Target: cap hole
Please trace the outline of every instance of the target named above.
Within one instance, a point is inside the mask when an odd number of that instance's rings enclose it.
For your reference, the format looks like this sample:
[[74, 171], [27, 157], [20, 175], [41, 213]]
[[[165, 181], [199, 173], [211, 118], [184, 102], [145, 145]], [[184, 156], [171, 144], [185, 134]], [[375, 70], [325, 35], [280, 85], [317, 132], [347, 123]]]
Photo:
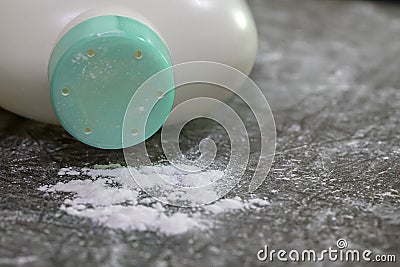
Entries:
[[164, 92], [160, 91], [156, 91], [158, 92], [156, 94], [157, 98], [162, 98], [164, 96]]
[[89, 135], [90, 134], [92, 133], [92, 129], [90, 128], [85, 128], [84, 130], [85, 134]]
[[63, 96], [67, 96], [71, 93], [70, 92], [68, 88], [63, 88], [61, 91], [61, 92]]
[[141, 51], [136, 51], [135, 54], [136, 59], [141, 59], [142, 57], [143, 56]]
[[89, 57], [93, 57], [95, 55], [95, 51], [92, 49], [91, 49], [87, 51], [87, 56]]

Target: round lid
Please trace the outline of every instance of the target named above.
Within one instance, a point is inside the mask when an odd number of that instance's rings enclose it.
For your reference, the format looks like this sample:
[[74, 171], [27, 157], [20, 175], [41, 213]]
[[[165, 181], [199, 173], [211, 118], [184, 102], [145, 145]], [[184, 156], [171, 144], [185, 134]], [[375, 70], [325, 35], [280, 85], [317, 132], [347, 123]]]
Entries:
[[[84, 143], [94, 147], [106, 149], [118, 149], [138, 144], [153, 135], [163, 124], [168, 116], [174, 102], [174, 91], [168, 89], [173, 87], [174, 82], [172, 73], [163, 82], [163, 88], [152, 88], [145, 94], [147, 98], [135, 103], [144, 103], [136, 108], [140, 111], [151, 109], [150, 115], [144, 119], [140, 117], [141, 112], [135, 113], [138, 123], [147, 125], [139, 125], [131, 130], [131, 135], [122, 142], [123, 123], [129, 103], [140, 86], [153, 75], [171, 66], [171, 59], [167, 47], [157, 34], [147, 26], [133, 19], [117, 16], [102, 16], [92, 18], [81, 23], [69, 30], [58, 42], [52, 54], [49, 64], [50, 95], [53, 108], [61, 125], [74, 137]], [[136, 129], [145, 129], [145, 134], [139, 134]], [[149, 114], [143, 111], [143, 117]], [[131, 121], [131, 126], [136, 123]]]

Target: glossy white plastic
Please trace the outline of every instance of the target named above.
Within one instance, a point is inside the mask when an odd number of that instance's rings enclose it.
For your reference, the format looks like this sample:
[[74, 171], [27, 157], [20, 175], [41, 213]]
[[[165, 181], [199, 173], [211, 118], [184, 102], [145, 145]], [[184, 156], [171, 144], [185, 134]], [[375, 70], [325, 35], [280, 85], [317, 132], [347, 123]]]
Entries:
[[22, 116], [47, 123], [58, 123], [53, 111], [49, 94], [48, 65], [51, 54], [58, 40], [72, 27], [90, 18], [103, 15], [118, 15], [132, 18], [145, 24], [151, 28], [164, 40], [168, 47], [174, 64], [195, 61], [211, 61], [227, 64], [247, 74], [251, 71], [255, 60], [257, 49], [257, 33], [254, 21], [246, 2], [242, 0], [148, 0], [144, 1], [122, 0], [70, 0], [66, 1], [42, 0], [29, 1], [23, 0], [1, 0], [0, 5], [0, 32], [1, 36], [0, 49], [0, 106]]

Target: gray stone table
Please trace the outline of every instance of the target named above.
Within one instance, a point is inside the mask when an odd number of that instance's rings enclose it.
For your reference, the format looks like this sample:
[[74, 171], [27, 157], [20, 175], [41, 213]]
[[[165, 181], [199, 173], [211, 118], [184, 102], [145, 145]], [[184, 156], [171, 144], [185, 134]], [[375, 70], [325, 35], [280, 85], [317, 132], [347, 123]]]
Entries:
[[[3, 110], [0, 111], [0, 265], [53, 266], [267, 266], [256, 259], [256, 254], [265, 244], [278, 249], [325, 249], [336, 244], [337, 239], [345, 237], [354, 248], [370, 249], [377, 253], [396, 254], [400, 260], [400, 4], [395, 1], [343, 1], [251, 0], [250, 4], [256, 18], [260, 35], [260, 47], [256, 65], [251, 76], [262, 89], [269, 101], [275, 117], [277, 130], [277, 153], [270, 173], [264, 183], [252, 197], [266, 197], [272, 204], [261, 209], [221, 215], [220, 226], [207, 231], [167, 237], [148, 232], [120, 231], [108, 229], [87, 220], [67, 215], [58, 209], [64, 199], [62, 195], [46, 195], [36, 189], [41, 185], [57, 183], [61, 178], [56, 175], [59, 169], [66, 166], [82, 167], [97, 164], [124, 163], [122, 151], [107, 151], [90, 148], [74, 140], [59, 127], [41, 124], [18, 117]], [[218, 126], [198, 122], [184, 130], [182, 145], [186, 151], [205, 136], [214, 136], [220, 145], [220, 154], [228, 153], [229, 144]], [[257, 130], [250, 125], [250, 135], [254, 134], [249, 175], [257, 160]], [[313, 266], [362, 266], [362, 263], [319, 262]], [[246, 198], [249, 194], [241, 186], [232, 192]], [[274, 262], [268, 266], [286, 266], [287, 263]], [[149, 142], [157, 143], [157, 136]], [[310, 262], [302, 266], [312, 266]]]

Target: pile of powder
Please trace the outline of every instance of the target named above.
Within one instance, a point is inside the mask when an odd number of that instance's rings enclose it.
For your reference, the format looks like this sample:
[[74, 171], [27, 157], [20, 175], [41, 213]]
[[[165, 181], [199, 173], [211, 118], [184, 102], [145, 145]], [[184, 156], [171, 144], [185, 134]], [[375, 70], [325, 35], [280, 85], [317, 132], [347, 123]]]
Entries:
[[[114, 229], [145, 231], [150, 231], [166, 235], [176, 235], [195, 230], [204, 230], [212, 227], [218, 214], [237, 212], [252, 209], [257, 209], [270, 204], [267, 200], [261, 199], [242, 200], [238, 197], [220, 200], [212, 204], [194, 209], [184, 208], [172, 208], [146, 195], [135, 183], [131, 176], [128, 168], [113, 164], [108, 166], [97, 165], [92, 169], [63, 168], [58, 172], [58, 176], [67, 176], [73, 178], [80, 178], [64, 183], [60, 182], [54, 185], [46, 185], [39, 188], [39, 190], [48, 193], [71, 193], [70, 197], [65, 199], [60, 209], [70, 215], [88, 218], [95, 222]], [[176, 168], [170, 165], [162, 166], [156, 166], [158, 172], [169, 177], [170, 181], [182, 179], [181, 174], [176, 172]], [[195, 179], [206, 180], [221, 175], [222, 172], [215, 170], [207, 170], [195, 174]], [[149, 175], [148, 166], [136, 170], [139, 174], [144, 176]]]

